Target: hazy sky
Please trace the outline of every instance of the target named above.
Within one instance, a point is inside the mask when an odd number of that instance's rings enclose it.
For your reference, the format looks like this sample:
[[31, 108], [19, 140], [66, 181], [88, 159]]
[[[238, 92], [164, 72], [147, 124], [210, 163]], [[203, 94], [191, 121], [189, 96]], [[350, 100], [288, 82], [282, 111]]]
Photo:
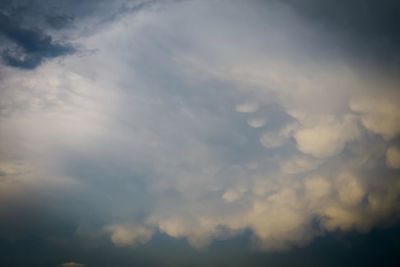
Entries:
[[62, 0], [1, 0], [0, 8], [0, 266], [144, 266], [241, 266], [397, 266], [400, 231], [400, 2], [393, 0], [357, 0], [345, 1], [323, 0]]

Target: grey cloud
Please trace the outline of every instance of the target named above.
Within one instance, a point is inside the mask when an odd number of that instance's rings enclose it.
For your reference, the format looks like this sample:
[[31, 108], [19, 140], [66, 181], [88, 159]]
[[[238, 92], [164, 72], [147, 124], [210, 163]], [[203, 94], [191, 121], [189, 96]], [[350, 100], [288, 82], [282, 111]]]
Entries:
[[343, 4], [336, 1], [326, 0], [319, 1], [315, 0], [304, 0], [296, 1], [286, 0], [285, 2], [292, 6], [307, 17], [315, 22], [319, 22], [320, 24], [333, 30], [336, 29], [350, 32], [361, 37], [372, 38], [381, 36], [388, 38], [389, 41], [398, 41], [398, 16], [400, 9], [399, 1], [391, 0], [384, 0], [379, 2], [368, 0], [357, 0], [347, 1]]
[[29, 29], [21, 27], [17, 21], [6, 15], [0, 14], [0, 33], [6, 38], [11, 41], [11, 44], [5, 46], [2, 50], [2, 58], [6, 65], [27, 69], [31, 69], [36, 67], [42, 63], [46, 58], [52, 58], [64, 55], [70, 54], [75, 50], [72, 46], [60, 43], [54, 42], [51, 36], [46, 34], [39, 30]]
[[[3, 62], [7, 65], [24, 69], [33, 69], [40, 65], [45, 60], [65, 55], [69, 55], [76, 51], [76, 48], [68, 42], [74, 40], [78, 34], [89, 34], [101, 26], [126, 14], [141, 10], [158, 2], [158, 1], [92, 1], [59, 1], [55, 3], [51, 1], [40, 0], [34, 1], [12, 1], [5, 1], [0, 7], [0, 34], [10, 41], [1, 47]], [[55, 36], [58, 40], [53, 40]]]
[[57, 15], [59, 16], [53, 15], [54, 16], [50, 15], [48, 16], [46, 16], [46, 21], [49, 26], [56, 29], [61, 29], [66, 27], [72, 23], [73, 21], [73, 17], [65, 15]]
[[400, 57], [400, 5], [398, 1], [394, 0], [375, 1], [373, 0], [353, 0], [344, 2], [340, 2], [332, 0], [302, 0], [298, 1], [286, 0], [285, 2], [298, 13], [323, 31], [329, 31], [331, 40], [336, 46], [341, 47], [345, 50], [350, 49], [348, 56], [355, 58], [362, 64], [379, 64], [381, 68], [388, 69], [392, 68], [397, 73], [399, 69]]

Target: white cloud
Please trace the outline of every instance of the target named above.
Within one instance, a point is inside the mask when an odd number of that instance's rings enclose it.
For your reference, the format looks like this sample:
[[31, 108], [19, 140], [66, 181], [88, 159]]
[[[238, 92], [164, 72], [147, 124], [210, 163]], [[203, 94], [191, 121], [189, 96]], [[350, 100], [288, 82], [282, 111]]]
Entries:
[[337, 188], [340, 201], [344, 203], [345, 204], [352, 205], [356, 205], [360, 203], [365, 194], [364, 190], [361, 185], [358, 178], [350, 174], [341, 174], [337, 179]]
[[125, 245], [134, 246], [148, 242], [152, 237], [154, 230], [148, 227], [143, 226], [139, 225], [125, 225], [118, 224], [112, 225], [107, 227], [106, 229], [111, 235], [111, 239], [116, 245], [123, 246]]
[[350, 103], [350, 106], [352, 110], [360, 114], [364, 127], [373, 132], [382, 136], [386, 140], [390, 140], [399, 136], [400, 132], [400, 109], [399, 104], [400, 98], [400, 94], [395, 91], [388, 90], [384, 94], [368, 93], [365, 94], [352, 99]]
[[299, 150], [304, 153], [309, 154], [318, 158], [325, 158], [339, 154], [344, 148], [346, 144], [356, 139], [359, 135], [359, 131], [357, 127], [357, 122], [354, 117], [350, 116], [346, 117], [342, 120], [330, 116], [328, 117], [323, 117], [313, 126], [300, 129], [294, 135]]
[[248, 125], [254, 128], [258, 128], [262, 127], [266, 124], [267, 120], [266, 118], [258, 117], [254, 117], [256, 118], [251, 118], [247, 120]]
[[259, 104], [255, 102], [244, 102], [246, 103], [236, 105], [235, 110], [240, 113], [252, 113], [256, 112], [259, 108]]
[[344, 230], [348, 230], [356, 228], [356, 225], [361, 218], [360, 214], [352, 210], [347, 209], [343, 207], [334, 204], [325, 208], [321, 214], [328, 219], [324, 222], [324, 227], [328, 230], [332, 231], [338, 229]]
[[325, 178], [319, 177], [309, 177], [305, 179], [304, 184], [306, 196], [313, 202], [316, 202], [317, 204], [321, 204], [321, 198], [326, 197], [328, 197], [332, 190], [332, 186], [329, 180]]
[[223, 195], [223, 199], [227, 202], [233, 202], [239, 200], [243, 197], [243, 194], [247, 191], [246, 188], [242, 187], [238, 187], [240, 188], [230, 189], [226, 190]]

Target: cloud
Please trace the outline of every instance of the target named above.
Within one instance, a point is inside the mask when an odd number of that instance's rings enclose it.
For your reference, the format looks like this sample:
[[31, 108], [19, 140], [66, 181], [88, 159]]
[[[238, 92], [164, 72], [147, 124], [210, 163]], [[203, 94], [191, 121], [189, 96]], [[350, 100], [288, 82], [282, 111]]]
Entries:
[[32, 69], [38, 66], [47, 58], [53, 58], [64, 55], [70, 54], [75, 51], [71, 45], [54, 42], [51, 36], [44, 33], [39, 30], [29, 29], [21, 27], [16, 20], [14, 21], [8, 16], [0, 14], [0, 33], [12, 42], [10, 45], [3, 47], [2, 52], [2, 58], [6, 65], [27, 69]]
[[247, 120], [247, 122], [250, 126], [254, 128], [258, 128], [262, 127], [266, 124], [267, 120], [266, 118], [258, 117], [254, 117], [256, 118], [251, 118]]
[[233, 202], [241, 199], [242, 198], [244, 193], [246, 192], [246, 188], [242, 188], [244, 187], [241, 188], [229, 189], [225, 191], [225, 192], [222, 197], [226, 202]]
[[[62, 61], [44, 60], [29, 72], [0, 65], [3, 75], [0, 87], [0, 172], [1, 194], [0, 218], [7, 218], [13, 203], [36, 204], [75, 223], [73, 234], [94, 239], [107, 235], [116, 246], [136, 246], [149, 242], [157, 232], [186, 241], [196, 248], [203, 249], [216, 240], [230, 238], [248, 230], [259, 249], [280, 250], [306, 244], [316, 237], [337, 229], [366, 231], [396, 217], [400, 189], [398, 179], [396, 150], [392, 148], [398, 137], [397, 94], [393, 87], [397, 80], [389, 73], [383, 75], [373, 66], [362, 65], [332, 44], [329, 33], [321, 31], [287, 6], [256, 2], [250, 4], [236, 1], [179, 1], [157, 8], [139, 8], [134, 12], [118, 11], [122, 3], [99, 5], [96, 18], [89, 16], [90, 4], [83, 9], [86, 30], [63, 32], [91, 53], [70, 53]], [[56, 48], [58, 43], [48, 38], [54, 35], [22, 30], [34, 41], [30, 49], [25, 41], [9, 38], [20, 49], [33, 52]], [[384, 165], [385, 153], [381, 147], [388, 147], [385, 159], [391, 174]], [[130, 8], [139, 7], [136, 1]]]
[[282, 146], [286, 141], [287, 139], [283, 136], [278, 133], [274, 132], [266, 132], [260, 136], [260, 140], [261, 144], [267, 148], [274, 148]]
[[351, 205], [356, 205], [360, 203], [365, 193], [363, 189], [357, 178], [351, 175], [347, 174], [343, 174], [338, 177], [337, 182], [339, 198], [343, 203]]
[[259, 107], [259, 105], [257, 103], [253, 102], [248, 102], [246, 103], [240, 104], [235, 106], [236, 111], [242, 113], [253, 113], [257, 111]]
[[283, 173], [294, 174], [296, 174], [310, 171], [316, 169], [321, 162], [320, 160], [302, 155], [298, 156], [294, 156], [287, 160], [280, 163], [280, 168]]
[[398, 137], [400, 133], [400, 109], [397, 103], [400, 99], [398, 92], [390, 90], [384, 95], [378, 95], [374, 94], [370, 95], [365, 95], [361, 97], [355, 98], [350, 102], [351, 109], [356, 112], [361, 114], [361, 120], [365, 128], [371, 131], [382, 136], [385, 140], [389, 140]]
[[359, 134], [355, 118], [350, 116], [346, 117], [341, 121], [333, 117], [329, 116], [320, 118], [313, 127], [306, 127], [299, 130], [293, 135], [297, 143], [298, 149], [302, 152], [309, 154], [318, 158], [323, 158], [335, 155], [342, 151], [347, 143], [357, 138]]
[[325, 197], [329, 197], [329, 195], [332, 191], [332, 186], [330, 182], [330, 181], [325, 178], [317, 176], [318, 177], [309, 177], [305, 179], [304, 186], [308, 197], [311, 201], [316, 202], [320, 201], [321, 199]]
[[395, 169], [399, 169], [400, 167], [400, 150], [398, 147], [392, 146], [388, 148], [386, 152], [386, 165], [390, 168]]
[[333, 0], [326, 0], [322, 1], [312, 0], [303, 0], [299, 1], [285, 0], [287, 4], [304, 18], [317, 27], [336, 35], [337, 44], [345, 50], [348, 55], [353, 54], [358, 61], [363, 62], [372, 60], [382, 67], [398, 69], [399, 35], [399, 26], [398, 28], [400, 7], [398, 1], [390, 0], [379, 2], [369, 0], [367, 1], [352, 1], [342, 5]]
[[113, 225], [106, 228], [111, 234], [111, 239], [116, 245], [123, 246], [125, 245], [134, 246], [148, 242], [151, 239], [154, 232], [152, 229], [138, 225]]

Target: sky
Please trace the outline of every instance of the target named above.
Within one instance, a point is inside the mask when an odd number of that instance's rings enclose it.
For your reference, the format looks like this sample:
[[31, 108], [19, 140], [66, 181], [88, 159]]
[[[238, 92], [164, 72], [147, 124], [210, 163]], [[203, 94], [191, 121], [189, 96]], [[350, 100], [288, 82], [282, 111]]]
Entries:
[[397, 0], [247, 0], [2, 0], [0, 4], [0, 266], [114, 267], [135, 266], [179, 267], [338, 266], [397, 266], [400, 234], [400, 5]]

